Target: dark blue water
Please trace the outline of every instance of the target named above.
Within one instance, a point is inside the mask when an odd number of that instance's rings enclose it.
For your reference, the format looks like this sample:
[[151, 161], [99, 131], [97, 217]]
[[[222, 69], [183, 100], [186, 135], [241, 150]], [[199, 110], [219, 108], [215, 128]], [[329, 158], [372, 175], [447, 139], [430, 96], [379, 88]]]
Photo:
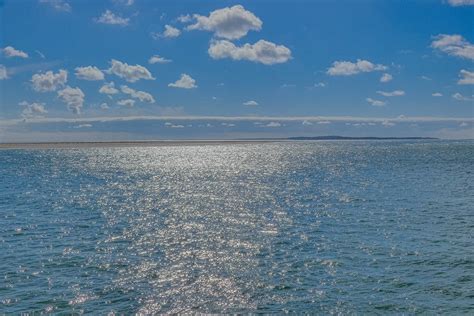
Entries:
[[0, 150], [0, 313], [105, 313], [248, 312], [276, 313], [285, 312], [336, 314], [436, 313], [467, 314], [474, 312], [474, 142], [434, 141], [402, 142], [344, 142], [340, 141], [207, 146], [17, 150]]

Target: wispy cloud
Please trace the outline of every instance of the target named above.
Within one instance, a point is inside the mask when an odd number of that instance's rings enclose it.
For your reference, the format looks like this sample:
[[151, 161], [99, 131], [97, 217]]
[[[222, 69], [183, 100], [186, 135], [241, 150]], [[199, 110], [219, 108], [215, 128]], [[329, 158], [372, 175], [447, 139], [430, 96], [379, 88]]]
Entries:
[[403, 96], [405, 95], [405, 92], [402, 90], [396, 90], [389, 92], [381, 91], [377, 91], [377, 93], [386, 97]]
[[109, 10], [106, 10], [101, 16], [94, 20], [98, 23], [104, 24], [113, 25], [125, 26], [129, 24], [130, 19], [119, 16]]
[[449, 55], [463, 58], [467, 59], [474, 60], [474, 45], [467, 41], [462, 36], [457, 34], [451, 35], [444, 34], [440, 34], [435, 36], [433, 42], [431, 43], [431, 47], [445, 53]]

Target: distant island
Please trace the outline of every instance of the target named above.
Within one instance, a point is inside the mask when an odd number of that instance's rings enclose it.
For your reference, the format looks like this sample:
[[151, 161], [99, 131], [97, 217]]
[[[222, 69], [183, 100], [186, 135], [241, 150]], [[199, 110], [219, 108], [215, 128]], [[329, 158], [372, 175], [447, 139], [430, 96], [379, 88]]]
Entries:
[[304, 136], [301, 136], [297, 137], [289, 137], [285, 139], [292, 140], [435, 140], [439, 138], [429, 137], [359, 137], [337, 136], [314, 136], [308, 137]]

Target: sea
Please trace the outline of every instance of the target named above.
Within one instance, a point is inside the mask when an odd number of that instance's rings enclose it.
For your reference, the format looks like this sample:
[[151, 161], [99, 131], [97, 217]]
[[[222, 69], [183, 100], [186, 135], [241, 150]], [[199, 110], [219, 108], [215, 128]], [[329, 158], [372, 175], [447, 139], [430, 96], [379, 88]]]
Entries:
[[189, 313], [321, 314], [326, 315], [381, 314], [474, 314], [474, 141], [452, 141], [430, 140], [394, 141], [304, 141], [209, 145], [40, 149], [0, 149], [0, 314], [40, 315], [44, 314], [137, 315]]

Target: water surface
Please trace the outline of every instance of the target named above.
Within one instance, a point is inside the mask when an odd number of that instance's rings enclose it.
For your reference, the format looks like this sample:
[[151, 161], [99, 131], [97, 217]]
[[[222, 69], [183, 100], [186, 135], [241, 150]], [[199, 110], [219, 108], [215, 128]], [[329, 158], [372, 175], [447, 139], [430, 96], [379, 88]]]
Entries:
[[0, 311], [6, 313], [104, 313], [249, 312], [276, 313], [284, 312], [355, 313], [474, 313], [474, 247], [472, 235], [474, 230], [474, 143], [469, 141], [330, 141], [200, 146], [10, 150], [0, 150]]

